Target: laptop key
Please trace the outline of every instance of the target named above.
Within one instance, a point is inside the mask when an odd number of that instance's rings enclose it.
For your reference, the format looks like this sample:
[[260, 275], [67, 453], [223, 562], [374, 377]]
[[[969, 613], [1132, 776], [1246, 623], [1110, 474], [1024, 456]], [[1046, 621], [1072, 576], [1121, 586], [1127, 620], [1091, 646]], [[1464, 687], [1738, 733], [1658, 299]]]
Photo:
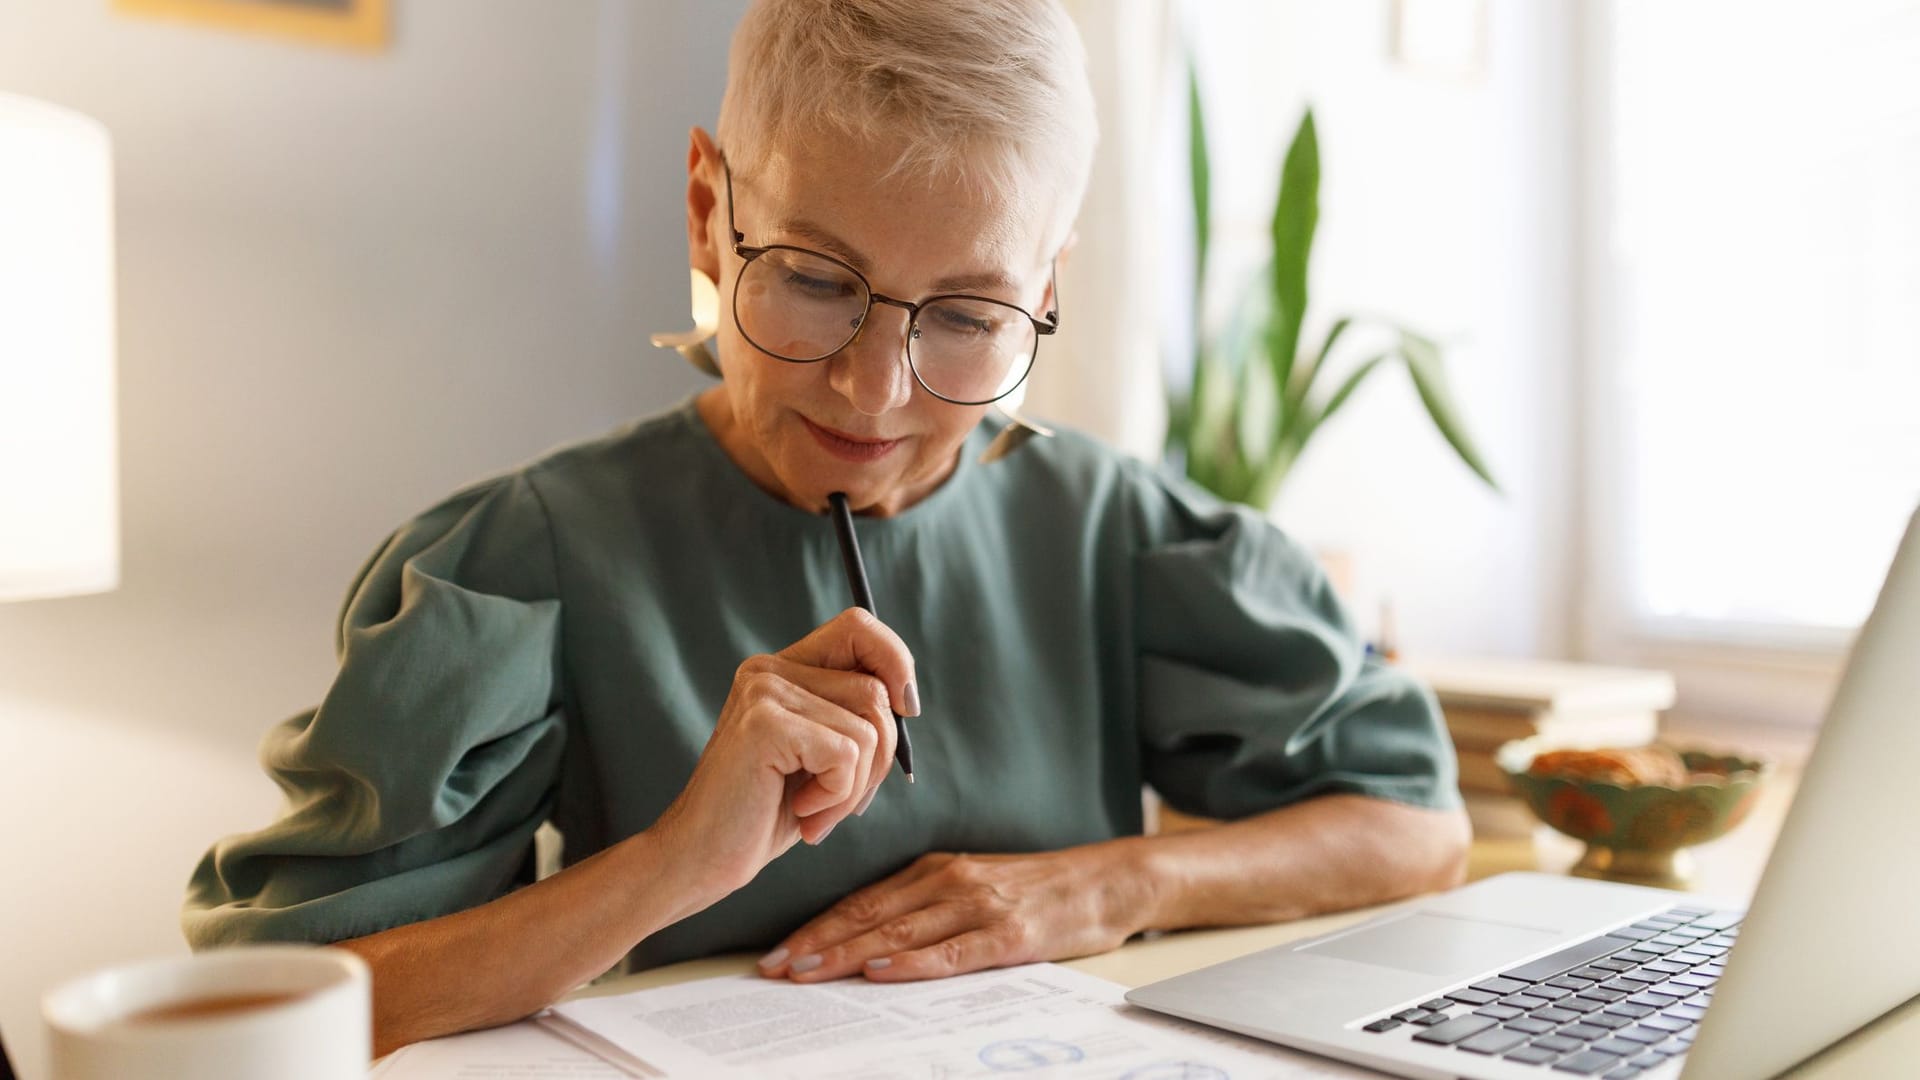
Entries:
[[1643, 1048], [1641, 1044], [1616, 1038], [1608, 1038], [1592, 1043], [1589, 1049], [1622, 1057], [1635, 1056], [1642, 1052]]
[[1693, 939], [1711, 937], [1720, 928], [1710, 928], [1696, 923], [1692, 925], [1677, 927], [1672, 931], [1673, 934]]
[[1744, 912], [1719, 912], [1695, 920], [1693, 925], [1703, 928], [1715, 930], [1724, 930], [1738, 925], [1743, 920]]
[[1414, 1040], [1439, 1045], [1449, 1045], [1496, 1026], [1498, 1021], [1487, 1017], [1469, 1015], [1451, 1019], [1413, 1034]]
[[1587, 964], [1601, 957], [1609, 955], [1631, 944], [1628, 940], [1606, 936], [1601, 936], [1583, 941], [1502, 973], [1502, 977], [1531, 983], [1540, 982]]
[[1673, 995], [1657, 990], [1650, 990], [1631, 995], [1626, 999], [1626, 1003], [1651, 1006], [1657, 1009], [1664, 1008], [1675, 1003], [1678, 999]]
[[1582, 996], [1597, 999], [1609, 1003], [1620, 1000], [1628, 996], [1627, 992], [1600, 986], [1596, 986], [1582, 992]]
[[1581, 1014], [1577, 1012], [1560, 1008], [1556, 1006], [1549, 1006], [1535, 1009], [1531, 1014], [1531, 1018], [1556, 1024], [1572, 1022], [1580, 1019]]
[[1650, 1045], [1661, 1043], [1672, 1033], [1643, 1026], [1637, 1026], [1616, 1033], [1618, 1038], [1639, 1044]]
[[1680, 946], [1664, 942], [1656, 939], [1642, 942], [1636, 947], [1635, 952], [1653, 953], [1663, 955], [1673, 951]]
[[1423, 1008], [1418, 1007], [1414, 1008], [1410, 1008], [1391, 1015], [1391, 1019], [1399, 1021], [1410, 1021], [1430, 1011]]
[[1662, 1015], [1677, 1019], [1690, 1021], [1696, 1023], [1704, 1018], [1706, 1010], [1698, 1006], [1682, 1004], [1668, 1007], [1664, 1009]]
[[1608, 1012], [1602, 1012], [1589, 1015], [1581, 1022], [1611, 1029], [1616, 1029], [1632, 1025], [1635, 1021], [1635, 1018]]
[[1401, 1026], [1402, 1021], [1389, 1017], [1371, 1023], [1364, 1026], [1364, 1030], [1375, 1033], [1388, 1031]]
[[1600, 963], [1581, 968], [1569, 973], [1576, 977], [1588, 979], [1594, 982], [1603, 982], [1616, 976], [1619, 970], [1630, 970], [1636, 966], [1633, 962], [1616, 960], [1612, 958], [1608, 958], [1607, 962], [1621, 964], [1621, 968], [1602, 967]]
[[1429, 1011], [1411, 1019], [1409, 1022], [1418, 1026], [1431, 1027], [1444, 1023], [1449, 1019], [1445, 1013]]
[[1500, 1000], [1500, 1004], [1525, 1010], [1532, 1010], [1551, 1004], [1547, 999], [1529, 994], [1512, 994]]
[[1524, 1010], [1499, 1004], [1493, 1004], [1478, 1008], [1473, 1011], [1474, 1015], [1486, 1016], [1497, 1020], [1506, 1021], [1525, 1016]]
[[1667, 914], [1684, 916], [1690, 921], [1713, 913], [1711, 909], [1702, 909], [1688, 906], [1669, 908]]
[[1620, 928], [1609, 932], [1609, 936], [1628, 939], [1634, 941], [1646, 940], [1655, 936], [1661, 931], [1652, 929], [1643, 929], [1636, 927], [1630, 926]]
[[1488, 1004], [1497, 1000], [1498, 995], [1470, 989], [1462, 989], [1445, 995], [1455, 1001], [1475, 1006]]
[[1602, 1080], [1631, 1080], [1635, 1077], [1639, 1076], [1642, 1070], [1630, 1064], [1626, 1064], [1602, 1075]]
[[1642, 970], [1667, 974], [1680, 974], [1690, 970], [1690, 965], [1679, 963], [1663, 958], [1663, 959], [1649, 962], [1641, 966]]
[[1509, 995], [1527, 988], [1527, 982], [1517, 981], [1509, 978], [1495, 977], [1470, 985], [1471, 989], [1501, 996]]
[[1643, 1026], [1671, 1033], [1682, 1032], [1694, 1026], [1695, 1022], [1662, 1015], [1645, 1017], [1642, 1021]]
[[1604, 1008], [1610, 1002], [1587, 996], [1583, 994], [1572, 997], [1556, 1003], [1556, 1007], [1572, 1010], [1582, 1013], [1590, 1012]]
[[1502, 1029], [1493, 1029], [1470, 1037], [1455, 1044], [1456, 1049], [1474, 1053], [1493, 1055], [1511, 1050], [1527, 1041], [1527, 1036], [1522, 1033], [1509, 1031]]
[[1504, 1027], [1531, 1035], [1542, 1035], [1553, 1031], [1557, 1024], [1538, 1018], [1525, 1017], [1505, 1022]]
[[1558, 976], [1539, 985], [1560, 988], [1575, 991], [1582, 990], [1602, 980], [1595, 980], [1573, 975]]
[[1667, 1060], [1664, 1055], [1648, 1052], [1629, 1060], [1629, 1064], [1641, 1069], [1648, 1069], [1662, 1064]]
[[1641, 929], [1650, 930], [1656, 933], [1664, 931], [1669, 924], [1649, 919], [1634, 923], [1632, 926], [1637, 929]]
[[1576, 1038], [1586, 1042], [1605, 1037], [1609, 1034], [1608, 1029], [1595, 1025], [1582, 1022], [1568, 1025], [1556, 1033], [1569, 1038]]
[[1666, 934], [1652, 939], [1651, 943], [1684, 947], [1691, 945], [1695, 939], [1676, 934]]
[[1701, 989], [1712, 987], [1718, 981], [1716, 976], [1693, 973], [1673, 977], [1669, 982], [1680, 985], [1697, 987]]
[[1534, 1046], [1525, 1046], [1504, 1055], [1505, 1059], [1527, 1064], [1542, 1064], [1552, 1061], [1561, 1055], [1559, 1053]]
[[1515, 996], [1529, 996], [1550, 1001], [1555, 1001], [1570, 996], [1572, 992], [1563, 988], [1551, 986], [1543, 983], [1528, 987], [1524, 994]]
[[1649, 1005], [1635, 1003], [1630, 1000], [1611, 1004], [1604, 1011], [1609, 1014], [1615, 1014], [1635, 1019], [1653, 1015], [1657, 1010]]
[[1551, 1067], [1556, 1070], [1589, 1075], [1601, 1072], [1617, 1065], [1621, 1060], [1620, 1056], [1589, 1050], [1564, 1059]]
[[1421, 1003], [1420, 1008], [1432, 1011], [1443, 1011], [1453, 1006], [1454, 1003], [1444, 998], [1437, 998]]
[[1585, 1046], [1584, 1041], [1559, 1035], [1550, 1035], [1534, 1039], [1529, 1045], [1560, 1053], [1566, 1053], [1580, 1050]]

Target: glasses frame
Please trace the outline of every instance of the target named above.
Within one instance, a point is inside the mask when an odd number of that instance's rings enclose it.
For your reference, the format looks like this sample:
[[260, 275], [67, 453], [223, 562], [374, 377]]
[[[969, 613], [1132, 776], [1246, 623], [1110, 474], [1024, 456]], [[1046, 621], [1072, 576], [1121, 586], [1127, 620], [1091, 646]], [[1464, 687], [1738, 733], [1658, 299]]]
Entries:
[[[1037, 317], [1017, 305], [996, 298], [966, 293], [941, 293], [913, 301], [888, 296], [874, 290], [865, 275], [844, 260], [813, 249], [788, 244], [748, 245], [735, 223], [733, 189], [730, 166], [722, 159], [728, 203], [728, 225], [734, 253], [742, 259], [744, 268], [771, 251], [789, 251], [821, 259], [844, 269], [862, 284], [867, 293], [866, 307], [845, 341], [819, 356], [801, 358], [784, 355], [761, 346], [746, 330], [738, 309], [739, 292], [737, 279], [730, 304], [737, 328], [745, 340], [763, 353], [788, 363], [815, 363], [832, 357], [851, 344], [865, 327], [876, 303], [897, 307], [908, 313], [906, 356], [914, 381], [926, 392], [943, 401], [964, 406], [980, 406], [999, 401], [1017, 390], [1031, 373], [1036, 359], [1041, 337], [1056, 333], [1059, 328], [1057, 266], [1050, 261], [1049, 273], [1051, 308], [1044, 317]], [[918, 315], [926, 307], [942, 300], [965, 300], [988, 303], [1015, 311], [1032, 323], [1037, 335], [1019, 378], [998, 395], [981, 400], [962, 400], [941, 394], [926, 383], [913, 358], [912, 342], [916, 336]]]

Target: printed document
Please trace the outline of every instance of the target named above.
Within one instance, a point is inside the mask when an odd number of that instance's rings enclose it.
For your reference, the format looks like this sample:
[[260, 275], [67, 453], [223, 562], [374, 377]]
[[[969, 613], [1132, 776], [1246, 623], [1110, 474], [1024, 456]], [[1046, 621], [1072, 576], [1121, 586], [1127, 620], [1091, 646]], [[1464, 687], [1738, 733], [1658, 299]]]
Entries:
[[625, 994], [563, 1002], [537, 1018], [537, 1023], [638, 1076], [748, 1076], [788, 1078], [845, 1077], [860, 1080], [933, 1080], [1046, 1068], [1048, 1077], [1077, 1080], [1105, 1077], [1280, 1080], [1307, 1077], [1371, 1077], [1376, 1073], [1126, 1006], [1121, 985], [1052, 964], [1035, 964], [921, 982], [882, 984], [855, 978], [806, 986], [749, 975], [711, 979]]

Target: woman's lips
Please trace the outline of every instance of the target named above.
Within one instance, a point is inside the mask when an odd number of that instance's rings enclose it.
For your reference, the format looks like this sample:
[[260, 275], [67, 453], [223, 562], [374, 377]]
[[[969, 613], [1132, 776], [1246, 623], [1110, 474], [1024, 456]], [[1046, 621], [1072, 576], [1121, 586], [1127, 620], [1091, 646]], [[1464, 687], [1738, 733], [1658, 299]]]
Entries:
[[902, 443], [905, 439], [877, 440], [860, 439], [839, 431], [821, 426], [802, 416], [802, 420], [816, 440], [823, 448], [840, 459], [852, 462], [870, 462], [882, 458]]

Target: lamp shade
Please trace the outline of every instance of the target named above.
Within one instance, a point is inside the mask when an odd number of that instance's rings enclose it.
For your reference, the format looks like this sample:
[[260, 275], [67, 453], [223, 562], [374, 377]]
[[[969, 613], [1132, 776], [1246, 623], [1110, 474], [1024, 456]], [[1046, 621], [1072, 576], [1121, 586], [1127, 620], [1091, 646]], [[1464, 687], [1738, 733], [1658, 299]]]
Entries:
[[110, 140], [102, 125], [75, 112], [28, 98], [0, 93], [0, 601], [104, 591], [117, 587], [119, 575], [113, 216]]

